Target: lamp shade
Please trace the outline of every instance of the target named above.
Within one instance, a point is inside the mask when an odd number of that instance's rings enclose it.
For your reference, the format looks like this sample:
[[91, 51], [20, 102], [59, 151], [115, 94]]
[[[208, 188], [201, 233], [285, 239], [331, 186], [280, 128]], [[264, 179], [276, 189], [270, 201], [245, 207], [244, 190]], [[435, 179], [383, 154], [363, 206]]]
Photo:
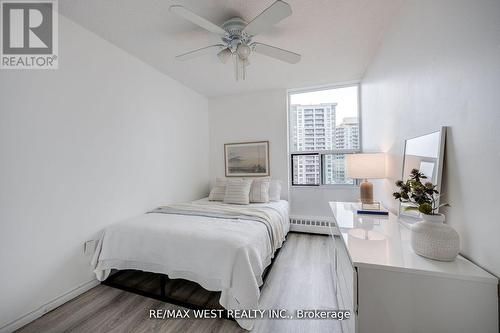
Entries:
[[347, 170], [347, 177], [357, 179], [377, 179], [386, 177], [385, 162], [385, 154], [381, 153], [368, 153], [366, 154], [347, 154], [346, 166]]
[[223, 64], [227, 63], [227, 62], [230, 58], [232, 56], [232, 52], [228, 48], [224, 48], [226, 49], [221, 50], [217, 55], [219, 59]]

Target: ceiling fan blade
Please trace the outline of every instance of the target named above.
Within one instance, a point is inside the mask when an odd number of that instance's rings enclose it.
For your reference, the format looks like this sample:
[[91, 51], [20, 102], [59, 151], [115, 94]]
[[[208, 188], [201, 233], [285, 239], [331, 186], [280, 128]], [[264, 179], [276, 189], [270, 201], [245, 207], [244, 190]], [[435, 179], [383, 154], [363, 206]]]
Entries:
[[180, 5], [172, 5], [169, 9], [170, 11], [183, 18], [209, 31], [215, 34], [222, 36], [226, 34], [226, 31], [217, 25], [200, 16], [196, 14], [184, 7]]
[[279, 48], [264, 44], [256, 42], [251, 44], [252, 47], [255, 52], [277, 59], [289, 63], [294, 64], [298, 63], [301, 59], [301, 55], [296, 53]]
[[243, 31], [249, 35], [254, 36], [262, 32], [271, 27], [292, 14], [291, 6], [287, 3], [280, 0], [278, 0], [266, 9], [249, 23], [244, 29]]
[[213, 45], [198, 49], [182, 54], [176, 56], [175, 58], [180, 61], [184, 61], [192, 59], [201, 56], [212, 53], [213, 48], [221, 49], [226, 47], [222, 44], [215, 44], [217, 45]]

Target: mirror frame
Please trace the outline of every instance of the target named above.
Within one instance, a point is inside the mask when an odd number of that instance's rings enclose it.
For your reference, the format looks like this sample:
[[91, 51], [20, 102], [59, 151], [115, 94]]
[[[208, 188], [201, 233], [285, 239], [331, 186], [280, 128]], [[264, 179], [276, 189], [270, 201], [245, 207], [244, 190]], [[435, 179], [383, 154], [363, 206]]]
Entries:
[[[403, 157], [402, 170], [401, 172], [402, 176], [401, 178], [404, 182], [405, 178], [404, 174], [406, 155], [407, 145], [408, 141], [417, 138], [435, 133], [440, 133], [440, 141], [438, 151], [438, 167], [436, 176], [436, 180], [437, 190], [441, 193], [441, 188], [442, 176], [444, 161], [444, 155], [446, 139], [446, 134], [447, 126], [441, 126], [439, 130], [430, 132], [429, 133], [406, 139], [404, 144]], [[402, 210], [402, 204], [403, 203], [399, 202], [398, 214], [400, 218], [401, 217], [418, 218], [415, 214], [408, 214]], [[439, 205], [440, 198], [438, 196], [437, 203]]]

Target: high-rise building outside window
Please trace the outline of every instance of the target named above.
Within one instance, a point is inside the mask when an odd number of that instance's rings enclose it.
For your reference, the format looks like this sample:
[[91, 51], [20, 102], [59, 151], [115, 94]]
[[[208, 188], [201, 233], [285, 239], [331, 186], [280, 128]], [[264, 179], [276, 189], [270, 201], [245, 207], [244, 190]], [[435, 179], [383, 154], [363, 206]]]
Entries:
[[346, 177], [345, 162], [345, 154], [360, 152], [359, 89], [359, 85], [351, 85], [327, 88], [319, 90], [289, 92], [289, 147], [291, 158], [292, 186], [311, 186], [345, 184], [355, 184], [354, 180]]

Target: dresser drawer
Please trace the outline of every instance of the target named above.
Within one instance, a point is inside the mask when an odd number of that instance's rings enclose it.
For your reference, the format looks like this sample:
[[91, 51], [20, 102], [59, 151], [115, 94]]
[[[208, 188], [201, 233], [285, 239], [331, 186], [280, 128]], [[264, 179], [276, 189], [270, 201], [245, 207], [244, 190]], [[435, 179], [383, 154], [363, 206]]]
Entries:
[[335, 283], [337, 299], [339, 309], [346, 309], [351, 311], [351, 319], [340, 321], [344, 332], [355, 332], [357, 302], [356, 298], [357, 286], [356, 272], [350, 260], [344, 245], [341, 239], [337, 238], [334, 243], [335, 247], [335, 261], [334, 265], [335, 269]]

